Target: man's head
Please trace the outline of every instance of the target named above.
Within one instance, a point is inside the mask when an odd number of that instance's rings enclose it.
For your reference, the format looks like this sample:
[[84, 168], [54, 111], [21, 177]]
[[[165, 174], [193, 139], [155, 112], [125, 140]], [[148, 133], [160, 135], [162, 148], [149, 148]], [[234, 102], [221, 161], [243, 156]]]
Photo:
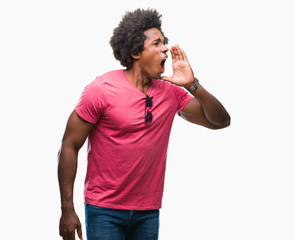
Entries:
[[143, 9], [138, 9], [133, 12], [127, 12], [124, 16], [118, 27], [114, 29], [110, 42], [115, 58], [120, 61], [121, 65], [125, 66], [128, 70], [133, 65], [133, 59], [132, 55], [137, 55], [144, 50], [144, 42], [146, 38], [144, 32], [149, 29], [154, 28], [158, 29], [161, 33], [164, 38], [165, 44], [169, 41], [164, 35], [161, 29], [161, 15], [156, 10], [152, 9], [142, 10]]

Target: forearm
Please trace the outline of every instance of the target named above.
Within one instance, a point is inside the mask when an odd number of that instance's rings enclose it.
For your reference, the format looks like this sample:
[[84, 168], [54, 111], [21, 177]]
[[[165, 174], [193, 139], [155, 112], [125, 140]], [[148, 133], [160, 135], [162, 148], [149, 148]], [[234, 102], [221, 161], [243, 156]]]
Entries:
[[201, 105], [201, 107], [206, 118], [215, 128], [222, 128], [226, 127], [230, 125], [230, 116], [226, 110], [220, 102], [211, 94], [203, 87], [199, 84], [197, 88], [192, 94], [199, 102]]
[[60, 190], [61, 200], [61, 206], [62, 210], [65, 210], [70, 209], [70, 210], [74, 209], [73, 198], [73, 188], [76, 175], [77, 167], [77, 161], [78, 153], [74, 148], [62, 146], [58, 157], [59, 162], [58, 163], [58, 177]]

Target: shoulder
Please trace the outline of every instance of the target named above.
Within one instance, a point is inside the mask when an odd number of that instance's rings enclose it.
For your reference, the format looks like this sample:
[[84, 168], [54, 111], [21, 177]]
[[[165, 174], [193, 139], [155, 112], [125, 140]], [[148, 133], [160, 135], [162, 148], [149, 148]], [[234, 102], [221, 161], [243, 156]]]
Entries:
[[123, 70], [121, 69], [117, 70], [115, 70], [107, 72], [99, 77], [97, 78], [100, 78], [106, 81], [110, 81], [114, 79], [122, 78], [123, 74]]
[[155, 80], [154, 81], [154, 86], [157, 90], [157, 94], [161, 94], [159, 95], [161, 96], [165, 95], [163, 96], [167, 99], [173, 99], [177, 104], [178, 112], [182, 110], [193, 98], [185, 89], [181, 87], [168, 82], [161, 80], [157, 79]]
[[96, 92], [94, 93], [100, 92], [102, 93], [106, 91], [107, 90], [107, 86], [111, 85], [116, 82], [117, 82], [118, 79], [121, 78], [121, 71], [123, 70], [115, 70], [103, 74], [103, 75], [98, 76], [91, 82], [85, 87], [85, 91], [90, 92]]
[[162, 90], [171, 90], [173, 88], [172, 84], [169, 83], [165, 81], [158, 79], [153, 79], [152, 82], [153, 86], [157, 89]]
[[102, 75], [96, 77], [89, 85], [94, 87], [99, 86], [101, 86], [106, 83], [114, 81], [119, 78], [121, 78], [122, 74], [122, 70], [113, 70], [115, 71], [110, 71], [105, 73]]
[[153, 85], [154, 83], [154, 87], [159, 90], [162, 91], [164, 90], [166, 93], [166, 91], [171, 92], [176, 95], [181, 94], [186, 94], [187, 92], [187, 91], [183, 89], [183, 88], [168, 82], [158, 79], [153, 79], [152, 82]]

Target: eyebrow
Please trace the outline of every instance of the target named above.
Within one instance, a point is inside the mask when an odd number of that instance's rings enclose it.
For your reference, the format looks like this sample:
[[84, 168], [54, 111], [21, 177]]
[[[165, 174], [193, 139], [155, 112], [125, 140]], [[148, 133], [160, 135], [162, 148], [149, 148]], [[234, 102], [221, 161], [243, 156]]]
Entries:
[[163, 42], [165, 45], [165, 39], [158, 38], [154, 40], [153, 39], [152, 43], [157, 42]]

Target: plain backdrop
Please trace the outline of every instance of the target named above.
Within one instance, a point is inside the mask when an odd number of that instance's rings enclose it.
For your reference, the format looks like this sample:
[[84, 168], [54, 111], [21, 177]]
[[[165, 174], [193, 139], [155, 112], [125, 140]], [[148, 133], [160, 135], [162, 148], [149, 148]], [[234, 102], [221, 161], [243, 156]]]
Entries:
[[[0, 190], [1, 239], [60, 239], [58, 229], [60, 213], [60, 203], [57, 176], [57, 154], [68, 117], [75, 106], [84, 87], [96, 77], [110, 70], [123, 68], [114, 58], [109, 43], [112, 32], [126, 11], [132, 11], [137, 8], [156, 8], [163, 16], [163, 30], [170, 40], [170, 44], [179, 44], [186, 52], [195, 74], [203, 86], [220, 100], [230, 113], [232, 119], [230, 128], [214, 131], [188, 123], [176, 115], [170, 139], [163, 205], [161, 212], [160, 240], [180, 239], [195, 240], [281, 240], [294, 240], [294, 185], [293, 122], [294, 39], [293, 25], [294, 19], [292, 1], [282, 0], [222, 0], [170, 1], [166, 0], [80, 1], [74, 0], [28, 1], [13, 0], [0, 2], [0, 104], [1, 120], [0, 129], [1, 143]], [[83, 186], [86, 164], [86, 144], [80, 152], [74, 199], [77, 212], [83, 225], [83, 234], [86, 239], [84, 219]], [[172, 74], [170, 57], [167, 63], [166, 75]]]

